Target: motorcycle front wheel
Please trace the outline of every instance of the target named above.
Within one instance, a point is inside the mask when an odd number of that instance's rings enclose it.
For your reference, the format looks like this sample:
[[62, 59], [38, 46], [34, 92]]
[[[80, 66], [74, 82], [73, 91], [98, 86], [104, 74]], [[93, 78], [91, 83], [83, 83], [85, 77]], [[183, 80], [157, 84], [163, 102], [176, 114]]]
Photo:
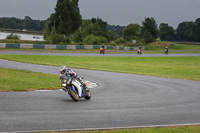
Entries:
[[[70, 96], [74, 101], [79, 101], [80, 98], [78, 94], [78, 91], [76, 87], [73, 86], [68, 89], [68, 93]], [[72, 87], [75, 89], [73, 90]], [[74, 91], [75, 90], [75, 91]]]
[[86, 100], [90, 100], [91, 98], [91, 94], [89, 90], [86, 90], [85, 92], [86, 96], [84, 97]]

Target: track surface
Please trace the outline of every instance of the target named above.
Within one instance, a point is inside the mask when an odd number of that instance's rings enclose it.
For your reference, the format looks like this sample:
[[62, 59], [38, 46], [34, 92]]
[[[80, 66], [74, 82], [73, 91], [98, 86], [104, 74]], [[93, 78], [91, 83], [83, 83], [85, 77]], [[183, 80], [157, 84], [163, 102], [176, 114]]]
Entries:
[[[200, 82], [193, 81], [147, 76], [128, 74], [87, 70], [77, 69], [72, 69], [87, 80], [97, 83], [100, 86], [91, 90], [92, 95], [92, 99], [88, 101], [83, 99], [78, 102], [73, 102], [69, 96], [62, 91], [48, 91], [40, 92], [42, 91], [26, 92], [0, 92], [0, 132], [19, 131], [51, 130], [73, 129], [94, 128], [124, 127], [133, 126], [165, 125], [178, 124], [200, 123]], [[0, 67], [4, 67], [20, 69], [25, 69], [33, 71], [55, 74], [59, 75], [58, 67], [22, 63], [0, 60]]]
[[142, 57], [140, 56], [145, 57], [160, 57], [165, 56], [163, 57], [172, 56], [200, 56], [200, 53], [187, 53], [171, 54], [166, 55], [164, 54], [144, 54], [140, 55], [134, 54], [117, 54], [113, 52], [107, 52], [109, 53], [113, 53], [111, 54], [103, 54], [105, 55], [94, 53], [72, 53], [68, 52], [58, 53], [45, 52], [41, 51], [37, 52], [23, 51], [17, 50], [19, 51], [13, 50], [15, 51], [11, 51], [5, 50], [7, 51], [0, 51], [0, 54], [12, 54], [29, 55], [47, 55], [64, 56], [129, 56]]

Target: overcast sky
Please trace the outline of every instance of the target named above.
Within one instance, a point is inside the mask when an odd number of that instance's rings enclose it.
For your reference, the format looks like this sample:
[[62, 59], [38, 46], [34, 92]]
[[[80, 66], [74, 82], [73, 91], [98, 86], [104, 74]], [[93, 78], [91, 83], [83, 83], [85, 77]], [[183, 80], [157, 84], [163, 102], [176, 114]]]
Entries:
[[[93, 17], [97, 17], [101, 18], [105, 21], [112, 25], [117, 25], [126, 26], [131, 23], [137, 23], [141, 25], [142, 21], [144, 21], [145, 17], [153, 17], [156, 21], [158, 25], [161, 23], [167, 23], [177, 29], [178, 24], [184, 21], [194, 21], [198, 18], [200, 18], [200, 0], [79, 0], [79, 6], [81, 15], [83, 19], [90, 19]], [[49, 17], [51, 13], [55, 12], [54, 10], [57, 0], [0, 0], [0, 17], [11, 17], [24, 18], [25, 16], [29, 16], [33, 19], [38, 19], [43, 20]]]

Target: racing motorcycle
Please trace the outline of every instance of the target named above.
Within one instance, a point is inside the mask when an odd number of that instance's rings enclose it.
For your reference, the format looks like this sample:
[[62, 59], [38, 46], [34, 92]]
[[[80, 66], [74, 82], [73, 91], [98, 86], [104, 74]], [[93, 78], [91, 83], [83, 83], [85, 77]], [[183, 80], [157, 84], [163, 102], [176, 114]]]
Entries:
[[75, 77], [65, 76], [61, 81], [62, 89], [67, 92], [68, 92], [69, 95], [73, 100], [77, 102], [77, 100], [78, 102], [80, 98], [86, 98], [84, 99], [89, 100], [91, 98], [91, 94], [89, 90], [87, 89], [85, 89], [85, 84], [83, 82], [83, 78], [79, 78]]
[[102, 48], [100, 48], [100, 54], [105, 54], [105, 50]]
[[142, 50], [140, 49], [138, 49], [137, 52], [138, 56], [140, 54], [142, 54]]

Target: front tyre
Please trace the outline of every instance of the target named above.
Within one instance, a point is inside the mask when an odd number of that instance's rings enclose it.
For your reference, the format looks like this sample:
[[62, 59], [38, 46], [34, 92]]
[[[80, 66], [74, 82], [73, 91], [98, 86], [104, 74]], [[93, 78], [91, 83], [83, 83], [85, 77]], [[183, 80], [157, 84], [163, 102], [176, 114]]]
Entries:
[[[68, 93], [73, 100], [76, 101], [76, 102], [79, 101], [80, 98], [78, 94], [78, 91], [77, 88], [73, 86], [68, 89]], [[75, 89], [73, 90], [72, 87]], [[75, 90], [75, 91], [74, 91]]]
[[86, 100], [90, 100], [91, 98], [91, 94], [89, 90], [85, 90], [85, 92], [86, 96], [84, 97]]

